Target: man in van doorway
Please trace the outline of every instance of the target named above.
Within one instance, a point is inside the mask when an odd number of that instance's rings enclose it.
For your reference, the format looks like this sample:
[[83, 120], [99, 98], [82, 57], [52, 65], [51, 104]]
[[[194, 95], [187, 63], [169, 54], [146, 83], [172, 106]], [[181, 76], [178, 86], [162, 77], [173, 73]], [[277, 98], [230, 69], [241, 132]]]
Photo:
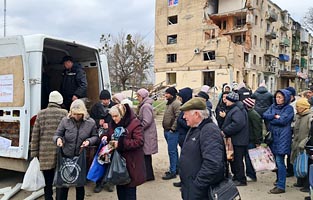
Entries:
[[63, 79], [61, 87], [61, 93], [63, 97], [64, 101], [64, 105], [67, 110], [69, 110], [71, 104], [74, 100], [87, 97], [87, 81], [86, 74], [82, 68], [81, 65], [73, 62], [73, 58], [70, 56], [64, 56], [62, 60], [65, 69], [64, 70], [62, 76], [63, 74]]

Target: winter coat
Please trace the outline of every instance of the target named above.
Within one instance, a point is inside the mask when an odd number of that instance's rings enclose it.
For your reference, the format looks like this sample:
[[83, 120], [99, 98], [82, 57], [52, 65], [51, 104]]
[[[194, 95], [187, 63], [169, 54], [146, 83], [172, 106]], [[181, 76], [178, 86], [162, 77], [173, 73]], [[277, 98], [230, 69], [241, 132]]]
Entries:
[[292, 142], [291, 155], [291, 163], [294, 163], [294, 161], [296, 157], [300, 151], [301, 150], [299, 146], [300, 142], [306, 138], [309, 137], [309, 133], [311, 126], [311, 122], [313, 118], [313, 114], [311, 110], [308, 110], [301, 114], [297, 114], [295, 125], [293, 130], [294, 136], [294, 138]]
[[73, 157], [79, 155], [80, 147], [85, 140], [89, 141], [89, 146], [92, 146], [98, 144], [99, 140], [98, 133], [97, 135], [96, 129], [96, 125], [95, 121], [91, 118], [89, 117], [82, 119], [80, 126], [74, 119], [68, 116], [63, 118], [59, 125], [53, 138], [55, 143], [56, 143], [58, 138], [61, 138], [63, 141], [63, 147], [62, 147], [64, 155], [68, 157]]
[[187, 134], [186, 139], [181, 152], [181, 156], [179, 161], [180, 173], [179, 172], [182, 185], [181, 192], [182, 190], [182, 198], [185, 200], [204, 199], [208, 199], [208, 190], [210, 186], [215, 184], [222, 180], [224, 176], [225, 170], [225, 151], [224, 142], [219, 129], [210, 119], [206, 119], [202, 121], [198, 127], [191, 128], [190, 132]]
[[[269, 107], [267, 111], [264, 112], [263, 116], [264, 120], [269, 122], [269, 129], [271, 132], [273, 137], [273, 141], [270, 147], [274, 155], [283, 155], [287, 154], [290, 155], [291, 147], [291, 142], [292, 138], [291, 131], [291, 123], [294, 117], [294, 112], [292, 106], [289, 105], [290, 99], [290, 94], [288, 90], [283, 89], [277, 91], [274, 96], [276, 97], [277, 92], [281, 92], [284, 96], [284, 104], [282, 105], [278, 105], [275, 98], [274, 103]], [[275, 114], [281, 115], [279, 119], [274, 118]]]
[[249, 136], [249, 143], [254, 144], [261, 144], [263, 139], [262, 132], [262, 124], [263, 124], [261, 116], [253, 109], [249, 109], [251, 110], [248, 110], [248, 114], [249, 128], [250, 135]]
[[38, 157], [40, 164], [40, 170], [45, 170], [54, 169], [56, 164], [56, 147], [52, 139], [62, 118], [68, 114], [67, 110], [62, 109], [60, 105], [53, 103], [49, 103], [47, 108], [42, 110], [38, 112], [34, 126], [32, 131], [31, 142], [31, 157]]
[[82, 69], [81, 65], [75, 63], [71, 69], [65, 69], [63, 72], [63, 79], [61, 87], [61, 93], [63, 97], [64, 101], [64, 104], [68, 109], [71, 104], [73, 95], [77, 96], [79, 98], [83, 98], [87, 96], [87, 80], [85, 71]]
[[143, 101], [138, 105], [139, 113], [138, 118], [141, 122], [143, 129], [144, 144], [143, 149], [145, 155], [151, 155], [157, 153], [158, 151], [157, 130], [155, 121], [154, 117], [154, 113], [152, 104], [154, 100], [148, 97], [147, 97], [143, 99]]
[[242, 102], [238, 101], [232, 105], [228, 107], [229, 111], [227, 113], [223, 124], [221, 129], [224, 133], [226, 137], [231, 137], [232, 143], [233, 145], [240, 146], [247, 146], [249, 143], [249, 131], [248, 116]]
[[228, 109], [226, 105], [223, 101], [222, 98], [221, 98], [217, 106], [216, 107], [215, 111], [216, 117], [217, 123], [218, 121], [218, 126], [221, 128], [224, 122], [225, 118], [224, 116], [224, 118], [219, 115], [220, 111], [221, 113], [222, 111], [227, 113]]
[[251, 98], [255, 99], [255, 104], [254, 108], [259, 114], [262, 118], [264, 112], [273, 104], [273, 95], [269, 92], [268, 91], [266, 87], [262, 86], [258, 88], [257, 89], [252, 95]]
[[100, 119], [104, 119], [105, 123], [110, 123], [112, 119], [111, 115], [109, 114], [109, 110], [115, 103], [111, 101], [110, 100], [110, 104], [108, 106], [104, 106], [101, 102], [98, 102], [92, 106], [90, 113], [90, 115], [95, 121], [98, 128], [99, 128], [99, 123]]
[[175, 98], [168, 100], [164, 114], [163, 118], [162, 125], [165, 131], [170, 131], [168, 130], [176, 131], [177, 121], [177, 119], [180, 113], [180, 108], [181, 102]]
[[141, 123], [136, 117], [133, 111], [128, 104], [125, 104], [126, 112], [124, 116], [118, 124], [117, 124], [112, 120], [109, 126], [108, 137], [109, 142], [110, 140], [115, 128], [122, 127], [126, 129], [125, 136], [119, 137], [117, 151], [125, 158], [126, 162], [126, 166], [130, 176], [131, 182], [125, 186], [131, 187], [135, 187], [145, 182], [146, 178], [144, 155], [143, 148], [144, 144], [143, 131]]

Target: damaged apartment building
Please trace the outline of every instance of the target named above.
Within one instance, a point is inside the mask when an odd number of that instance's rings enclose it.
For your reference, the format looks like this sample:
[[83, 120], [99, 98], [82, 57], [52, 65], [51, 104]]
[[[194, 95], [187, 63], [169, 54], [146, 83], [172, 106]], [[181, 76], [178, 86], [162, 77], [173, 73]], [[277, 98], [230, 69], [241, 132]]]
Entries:
[[279, 88], [294, 86], [299, 90], [307, 87], [309, 82], [312, 82], [313, 59], [312, 48], [313, 40], [309, 32], [302, 28], [300, 24], [292, 19], [288, 11], [282, 9], [270, 0], [200, 0], [196, 1], [190, 0], [165, 0], [156, 2], [155, 37], [155, 68], [156, 84], [164, 81], [169, 85], [175, 85], [179, 88], [185, 87], [198, 88], [205, 84], [218, 89], [220, 91], [223, 83], [230, 84], [244, 82], [254, 91], [263, 80], [271, 92]]

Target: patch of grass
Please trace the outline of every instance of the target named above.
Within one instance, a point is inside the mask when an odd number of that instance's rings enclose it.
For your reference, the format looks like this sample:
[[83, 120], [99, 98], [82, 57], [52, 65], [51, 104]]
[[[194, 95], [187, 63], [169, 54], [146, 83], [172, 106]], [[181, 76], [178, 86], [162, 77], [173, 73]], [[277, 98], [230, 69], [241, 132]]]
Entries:
[[156, 114], [158, 114], [162, 113], [165, 109], [166, 105], [166, 101], [162, 100], [157, 100], [153, 102], [153, 107]]

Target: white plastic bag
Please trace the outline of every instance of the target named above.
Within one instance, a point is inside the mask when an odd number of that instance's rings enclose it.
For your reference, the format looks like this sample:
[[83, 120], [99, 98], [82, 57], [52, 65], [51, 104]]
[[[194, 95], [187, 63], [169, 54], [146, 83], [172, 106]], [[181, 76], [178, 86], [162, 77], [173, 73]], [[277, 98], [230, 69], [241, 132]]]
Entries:
[[44, 187], [45, 187], [45, 180], [42, 171], [40, 171], [40, 164], [37, 157], [35, 157], [30, 163], [26, 172], [23, 179], [23, 183], [21, 187], [21, 189], [29, 191], [36, 191]]

